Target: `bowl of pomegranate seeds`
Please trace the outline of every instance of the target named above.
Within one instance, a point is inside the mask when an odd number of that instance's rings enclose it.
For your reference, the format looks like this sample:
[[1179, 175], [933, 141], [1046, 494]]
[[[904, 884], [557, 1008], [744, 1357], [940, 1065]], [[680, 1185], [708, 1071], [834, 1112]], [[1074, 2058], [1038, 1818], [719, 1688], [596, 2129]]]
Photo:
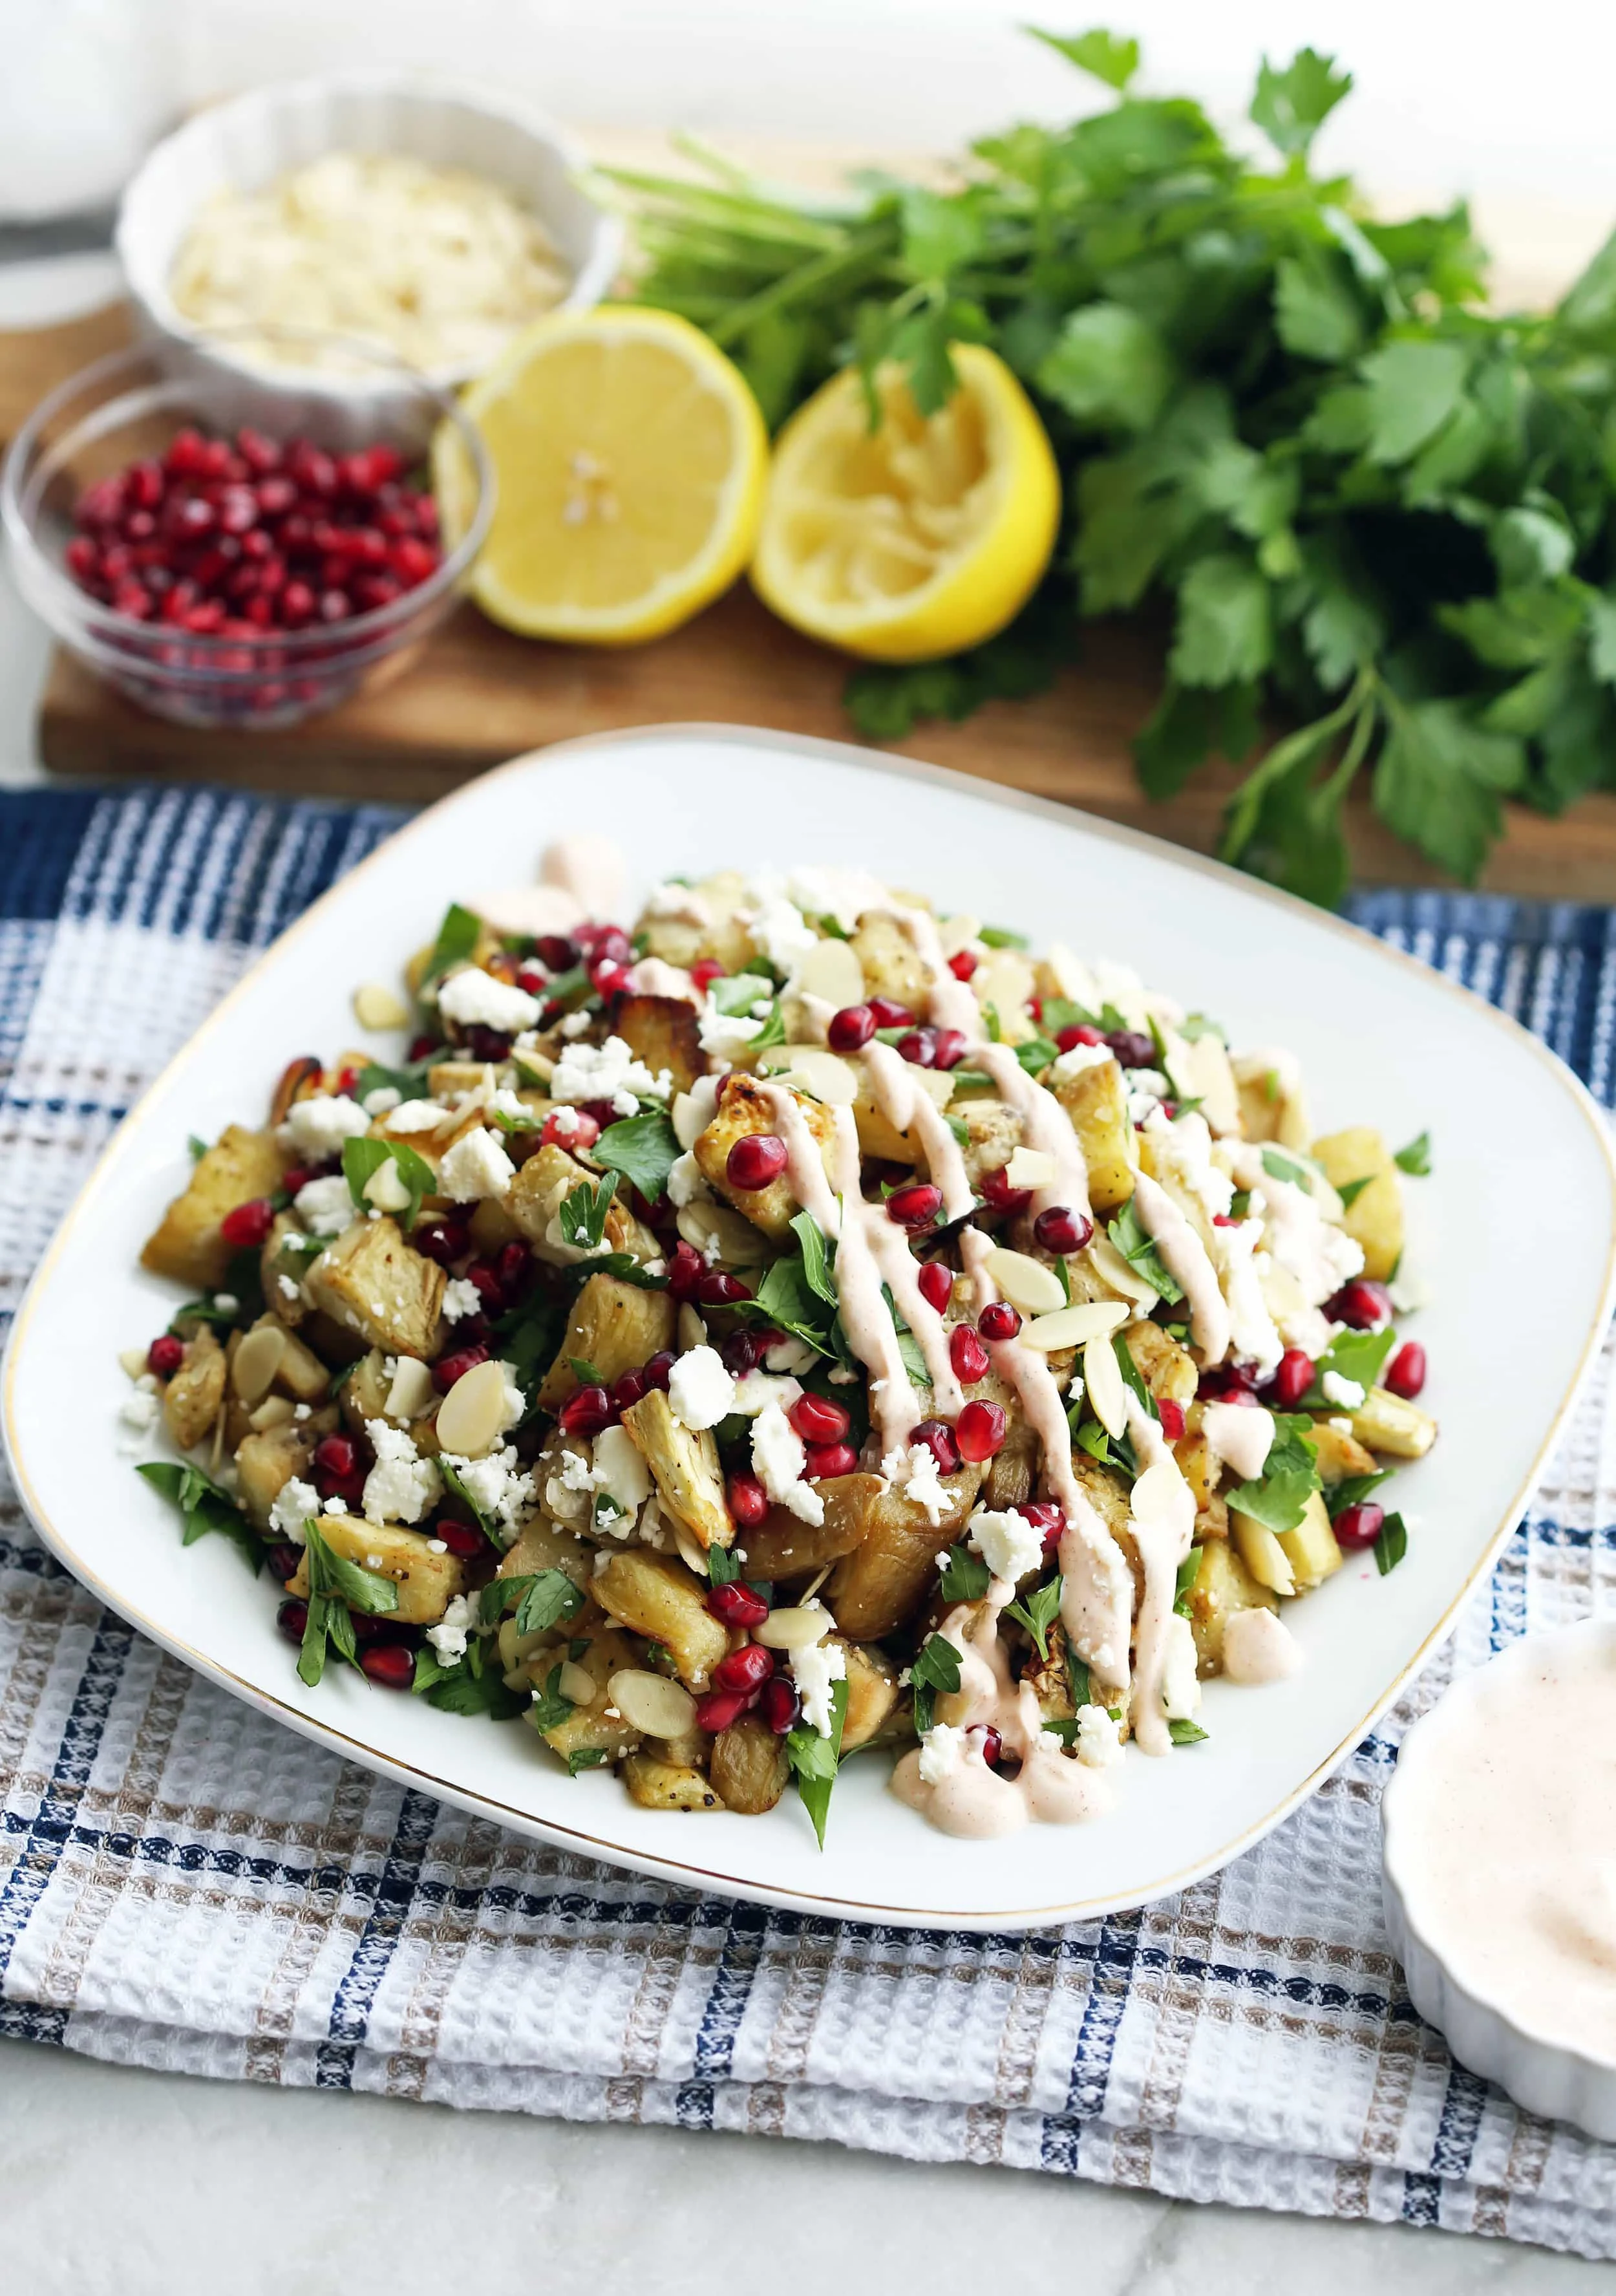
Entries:
[[[388, 374], [390, 413], [382, 419], [306, 394], [197, 366], [174, 371], [143, 348], [115, 355], [83, 371], [45, 398], [17, 436], [0, 472], [0, 521], [18, 589], [69, 651], [140, 708], [178, 723], [280, 728], [331, 708], [399, 670], [453, 606], [492, 516], [493, 481], [479, 440], [450, 397], [383, 352], [348, 347]], [[474, 512], [458, 545], [446, 546], [424, 462], [426, 440], [443, 421], [461, 431], [477, 492]]]

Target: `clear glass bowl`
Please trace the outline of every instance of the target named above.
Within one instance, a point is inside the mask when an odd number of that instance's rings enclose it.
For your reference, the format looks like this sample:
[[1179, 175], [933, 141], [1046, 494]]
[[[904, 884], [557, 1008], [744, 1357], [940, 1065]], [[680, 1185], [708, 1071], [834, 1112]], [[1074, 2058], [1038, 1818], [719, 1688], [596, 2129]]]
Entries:
[[[451, 398], [388, 353], [360, 343], [343, 343], [342, 387], [334, 390], [270, 366], [237, 372], [188, 358], [173, 345], [130, 349], [93, 364], [48, 395], [17, 434], [0, 470], [0, 513], [9, 563], [19, 591], [69, 651], [136, 706], [172, 722], [249, 730], [283, 727], [330, 709], [398, 673], [452, 609], [486, 533], [494, 504], [493, 474], [478, 435]], [[65, 552], [77, 533], [73, 509], [84, 488], [144, 457], [160, 457], [181, 429], [228, 438], [248, 426], [281, 443], [298, 436], [336, 455], [385, 444], [404, 455], [406, 474], [420, 485], [432, 434], [442, 422], [453, 424], [466, 452], [453, 458], [468, 492], [453, 507], [456, 540], [431, 575], [389, 603], [339, 620], [245, 636], [205, 636], [118, 611], [81, 589], [66, 569]], [[288, 348], [320, 341], [306, 331], [285, 329]]]

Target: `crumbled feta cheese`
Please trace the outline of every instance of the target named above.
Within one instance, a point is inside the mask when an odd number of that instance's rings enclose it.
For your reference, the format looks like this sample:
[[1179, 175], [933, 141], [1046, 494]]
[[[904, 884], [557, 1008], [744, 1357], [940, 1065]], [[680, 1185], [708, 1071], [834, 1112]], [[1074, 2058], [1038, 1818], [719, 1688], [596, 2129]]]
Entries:
[[816, 917], [831, 916], [846, 931], [851, 932], [866, 910], [889, 908], [892, 904], [891, 891], [873, 874], [857, 868], [813, 865], [791, 870], [786, 885], [791, 899], [802, 912]]
[[763, 1033], [767, 1022], [763, 1020], [720, 1013], [710, 994], [698, 1019], [698, 1041], [703, 1051], [712, 1057], [732, 1063], [743, 1058], [752, 1040]]
[[567, 1045], [557, 1061], [550, 1088], [552, 1101], [573, 1103], [608, 1101], [618, 1116], [628, 1117], [637, 1112], [641, 1096], [666, 1101], [672, 1093], [673, 1078], [667, 1070], [654, 1073], [635, 1056], [624, 1039], [612, 1035], [600, 1046], [578, 1043]]
[[1078, 1760], [1090, 1767], [1104, 1767], [1120, 1760], [1122, 1751], [1119, 1727], [1106, 1709], [1095, 1704], [1087, 1704], [1078, 1710], [1076, 1748]]
[[755, 1369], [745, 1374], [735, 1383], [732, 1411], [754, 1419], [772, 1403], [788, 1412], [802, 1393], [800, 1382], [796, 1378], [777, 1376]]
[[442, 1620], [426, 1629], [426, 1638], [433, 1646], [441, 1662], [453, 1664], [464, 1657], [473, 1623], [473, 1613], [469, 1599], [461, 1594], [451, 1597]]
[[978, 1509], [969, 1521], [968, 1542], [987, 1563], [994, 1578], [1015, 1584], [1039, 1566], [1042, 1559], [1042, 1533], [1017, 1512]]
[[693, 1154], [687, 1151], [680, 1155], [670, 1167], [666, 1185], [668, 1198], [675, 1209], [682, 1209], [698, 1199], [707, 1195], [708, 1192], [705, 1179]]
[[754, 1421], [751, 1448], [753, 1468], [771, 1499], [809, 1524], [819, 1525], [824, 1521], [824, 1500], [810, 1483], [801, 1480], [806, 1458], [805, 1446], [778, 1402], [769, 1404]]
[[503, 1197], [515, 1176], [515, 1166], [499, 1141], [485, 1128], [478, 1126], [457, 1139], [441, 1160], [438, 1176], [441, 1192], [458, 1203]]
[[818, 936], [795, 905], [771, 886], [760, 884], [754, 887], [755, 905], [740, 916], [755, 949], [784, 977], [788, 975], [802, 958], [817, 945]]
[[668, 1394], [673, 1415], [685, 1428], [698, 1432], [714, 1427], [734, 1408], [735, 1383], [714, 1349], [701, 1345], [677, 1358], [671, 1370]]
[[213, 1307], [222, 1316], [233, 1316], [239, 1311], [240, 1300], [235, 1294], [226, 1292], [220, 1292], [213, 1294]]
[[564, 1488], [572, 1492], [591, 1493], [594, 1488], [592, 1463], [588, 1452], [566, 1451], [562, 1455], [560, 1464], [560, 1480]]
[[348, 1096], [317, 1095], [291, 1103], [280, 1135], [301, 1156], [312, 1160], [339, 1153], [346, 1140], [367, 1133], [371, 1120], [363, 1107]]
[[1198, 1654], [1190, 1621], [1175, 1612], [1167, 1619], [1163, 1634], [1161, 1687], [1163, 1708], [1169, 1719], [1191, 1719], [1200, 1707], [1201, 1686], [1197, 1673]]
[[122, 1429], [124, 1447], [133, 1448], [152, 1431], [161, 1413], [161, 1400], [155, 1380], [147, 1374], [124, 1399], [119, 1407], [118, 1419]]
[[478, 1025], [506, 1035], [536, 1026], [543, 1008], [538, 1000], [512, 984], [501, 981], [479, 967], [469, 966], [441, 983], [437, 998], [442, 1016], [461, 1029]]
[[967, 1727], [938, 1724], [922, 1735], [918, 1772], [923, 1784], [938, 1784], [957, 1771], [981, 1749], [980, 1738], [973, 1747], [971, 1733]]
[[391, 1135], [413, 1135], [438, 1129], [452, 1119], [452, 1111], [442, 1104], [430, 1099], [416, 1099], [401, 1103], [389, 1111], [387, 1130]]
[[1348, 1410], [1355, 1410], [1364, 1403], [1366, 1393], [1365, 1386], [1331, 1368], [1325, 1371], [1319, 1382], [1320, 1390], [1326, 1400]]
[[283, 1297], [289, 1303], [299, 1300], [301, 1297], [301, 1287], [296, 1280], [284, 1273], [277, 1273], [277, 1281], [279, 1288]]
[[535, 1500], [535, 1477], [523, 1469], [513, 1447], [502, 1446], [475, 1460], [453, 1455], [444, 1455], [474, 1506], [502, 1533], [514, 1535]]
[[339, 1496], [330, 1496], [323, 1501], [323, 1512], [328, 1515], [339, 1516], [345, 1515], [349, 1512], [347, 1501]]
[[314, 1237], [335, 1237], [351, 1225], [355, 1217], [351, 1193], [345, 1177], [336, 1175], [316, 1178], [306, 1182], [295, 1196], [293, 1209], [306, 1229]]
[[271, 1529], [282, 1538], [300, 1546], [306, 1543], [306, 1528], [308, 1520], [318, 1518], [322, 1512], [322, 1503], [315, 1487], [294, 1475], [282, 1486], [271, 1508], [269, 1521]]
[[801, 1339], [788, 1335], [769, 1349], [763, 1357], [763, 1366], [769, 1373], [778, 1375], [796, 1375], [811, 1369], [819, 1358], [816, 1350]]
[[300, 1401], [294, 1405], [293, 1418], [295, 1422], [306, 1421], [311, 1415], [311, 1406], [307, 1402]]
[[933, 1526], [939, 1525], [953, 1503], [943, 1487], [936, 1456], [927, 1445], [917, 1444], [886, 1454], [882, 1462], [882, 1473], [904, 1496], [923, 1507]]
[[480, 1313], [482, 1306], [481, 1295], [467, 1277], [453, 1278], [445, 1284], [441, 1304], [441, 1312], [446, 1320], [452, 1322]]
[[1103, 1043], [1095, 1045], [1079, 1044], [1059, 1055], [1052, 1065], [1052, 1074], [1056, 1080], [1066, 1080], [1090, 1069], [1114, 1060], [1114, 1056], [1110, 1048]]
[[585, 1034], [592, 1024], [593, 1013], [586, 1009], [579, 1009], [565, 1015], [559, 1024], [560, 1033], [564, 1039], [573, 1040]]
[[402, 1103], [402, 1095], [396, 1086], [381, 1086], [373, 1088], [364, 1095], [362, 1104], [366, 1113], [373, 1119], [396, 1110]]
[[420, 1457], [411, 1434], [382, 1419], [366, 1420], [365, 1431], [375, 1455], [375, 1463], [366, 1478], [362, 1498], [365, 1518], [375, 1522], [398, 1521], [410, 1524], [420, 1521], [442, 1494], [442, 1480], [433, 1460]]
[[835, 1683], [846, 1677], [845, 1652], [840, 1644], [828, 1640], [795, 1650], [790, 1656], [790, 1669], [802, 1702], [803, 1718], [821, 1735], [828, 1736], [832, 1727], [831, 1693]]

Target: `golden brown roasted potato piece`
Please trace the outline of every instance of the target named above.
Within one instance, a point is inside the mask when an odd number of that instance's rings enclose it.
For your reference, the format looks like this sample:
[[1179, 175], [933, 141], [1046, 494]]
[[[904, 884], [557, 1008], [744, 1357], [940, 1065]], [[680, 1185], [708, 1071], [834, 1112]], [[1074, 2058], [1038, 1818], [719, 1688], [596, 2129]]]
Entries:
[[1321, 1493], [1312, 1493], [1301, 1522], [1292, 1529], [1277, 1534], [1279, 1544], [1291, 1564], [1297, 1593], [1304, 1593], [1342, 1567], [1343, 1559]]
[[1004, 1167], [1022, 1138], [1023, 1124], [1018, 1112], [999, 1099], [973, 1100], [967, 1097], [951, 1104], [950, 1112], [964, 1121], [968, 1137], [962, 1152], [968, 1178], [978, 1191], [984, 1177]]
[[1197, 1511], [1205, 1506], [1212, 1495], [1215, 1480], [1220, 1472], [1220, 1464], [1203, 1434], [1196, 1429], [1187, 1433], [1171, 1446], [1176, 1462], [1195, 1498]]
[[429, 1359], [437, 1353], [440, 1336], [440, 1309], [445, 1282], [445, 1269], [410, 1246], [391, 1218], [357, 1221], [333, 1242], [310, 1268], [305, 1289], [312, 1305], [360, 1337], [366, 1346]]
[[751, 937], [739, 921], [739, 913], [753, 906], [746, 878], [737, 872], [725, 870], [698, 881], [692, 890], [694, 915], [688, 917], [643, 914], [636, 924], [636, 935], [643, 935], [646, 954], [687, 968], [703, 957], [718, 961], [728, 974], [744, 972], [755, 953]]
[[1264, 1525], [1236, 1509], [1228, 1509], [1230, 1541], [1251, 1575], [1259, 1585], [1287, 1598], [1297, 1592], [1294, 1571], [1289, 1558], [1277, 1536]]
[[746, 1531], [746, 1573], [755, 1580], [787, 1580], [805, 1576], [843, 1558], [861, 1542], [868, 1528], [867, 1517], [855, 1507], [835, 1502], [836, 1484], [828, 1482], [819, 1487], [827, 1501], [825, 1519], [820, 1525], [809, 1524], [783, 1507], [773, 1506], [760, 1524]]
[[913, 943], [896, 919], [888, 914], [875, 912], [861, 918], [850, 940], [863, 971], [866, 996], [887, 996], [923, 1018], [929, 985], [926, 968]]
[[1001, 1040], [1013, 1045], [1029, 1041], [1039, 1033], [1025, 1007], [1035, 989], [1036, 975], [1031, 961], [1018, 950], [1003, 947], [990, 949], [979, 961], [969, 983], [984, 1014], [991, 1005], [998, 1015]]
[[1155, 1398], [1170, 1399], [1187, 1408], [1196, 1397], [1199, 1376], [1194, 1359], [1183, 1347], [1158, 1324], [1146, 1318], [1129, 1324], [1122, 1334], [1134, 1362]]
[[1296, 1064], [1286, 1057], [1259, 1051], [1233, 1055], [1231, 1063], [1237, 1088], [1245, 1137], [1256, 1142], [1270, 1141], [1287, 1147], [1307, 1151], [1311, 1129], [1304, 1087]]
[[726, 1808], [745, 1815], [763, 1815], [779, 1801], [790, 1772], [783, 1739], [755, 1717], [746, 1716], [714, 1739], [710, 1760], [710, 1779]]
[[[541, 1148], [520, 1166], [503, 1201], [504, 1213], [527, 1240], [536, 1258], [551, 1265], [567, 1266], [588, 1255], [566, 1242], [560, 1234], [559, 1217], [562, 1201], [580, 1184], [592, 1188], [600, 1177], [553, 1144]], [[642, 1262], [657, 1256], [658, 1248], [649, 1230], [615, 1196], [606, 1213], [601, 1251], [623, 1250]]]
[[673, 1346], [677, 1306], [667, 1292], [642, 1289], [599, 1273], [587, 1278], [573, 1303], [560, 1347], [535, 1399], [544, 1410], [555, 1412], [579, 1385], [569, 1357], [592, 1364], [608, 1387], [624, 1372], [644, 1365], [654, 1355]]
[[[905, 1133], [897, 1129], [877, 1104], [868, 1070], [861, 1062], [858, 1068], [857, 1093], [853, 1107], [861, 1154], [918, 1167], [926, 1160], [918, 1128]], [[944, 1070], [914, 1069], [910, 1072], [911, 1079], [942, 1108], [950, 1105], [953, 1090], [952, 1076]]]
[[637, 1548], [613, 1553], [590, 1582], [592, 1594], [608, 1615], [630, 1630], [664, 1645], [671, 1653], [681, 1680], [693, 1692], [706, 1689], [712, 1667], [726, 1653], [730, 1643], [727, 1630], [705, 1607], [706, 1587], [679, 1558]]
[[[564, 1759], [581, 1752], [602, 1751], [612, 1757], [633, 1750], [641, 1736], [616, 1710], [608, 1686], [611, 1676], [621, 1669], [637, 1666], [640, 1660], [629, 1637], [611, 1628], [597, 1626], [588, 1631], [586, 1645], [575, 1660], [564, 1652], [543, 1649], [528, 1663], [528, 1676], [535, 1690], [545, 1691], [557, 1668], [564, 1662], [583, 1668], [594, 1684], [594, 1694], [587, 1702], [577, 1702], [561, 1721], [543, 1729], [532, 1719], [536, 1710], [530, 1708], [526, 1718], [549, 1746]], [[574, 1643], [583, 1638], [575, 1621]]]
[[225, 1397], [227, 1358], [210, 1326], [203, 1324], [186, 1345], [184, 1360], [165, 1387], [163, 1399], [164, 1416], [167, 1432], [177, 1448], [186, 1452], [201, 1442], [213, 1425]]
[[279, 1426], [264, 1432], [248, 1431], [234, 1452], [240, 1495], [248, 1516], [257, 1529], [267, 1531], [271, 1510], [287, 1481], [306, 1472], [314, 1439], [308, 1431], [308, 1422]]
[[1091, 1204], [1098, 1216], [1109, 1217], [1133, 1195], [1134, 1171], [1130, 1154], [1131, 1134], [1122, 1070], [1114, 1060], [1081, 1069], [1076, 1074], [1051, 1080], [1051, 1087], [1073, 1125], [1087, 1166]]
[[654, 1389], [623, 1414], [622, 1423], [652, 1472], [662, 1505], [704, 1547], [728, 1546], [734, 1538], [716, 1443], [713, 1431], [692, 1432], [675, 1418], [665, 1393]]
[[354, 1433], [363, 1435], [366, 1421], [383, 1416], [390, 1381], [383, 1370], [384, 1356], [380, 1348], [372, 1348], [358, 1361], [344, 1381], [338, 1395], [344, 1420]]
[[631, 1753], [621, 1765], [620, 1775], [631, 1799], [641, 1808], [690, 1812], [720, 1808], [721, 1799], [700, 1768], [673, 1762], [643, 1752]]
[[[777, 1240], [788, 1237], [790, 1221], [802, 1207], [783, 1175], [761, 1190], [738, 1189], [728, 1177], [728, 1158], [737, 1141], [745, 1136], [773, 1133], [778, 1128], [766, 1086], [747, 1074], [733, 1073], [723, 1081], [714, 1118], [695, 1142], [692, 1154], [709, 1185], [763, 1233]], [[833, 1137], [833, 1118], [830, 1110], [800, 1094], [796, 1098], [805, 1125], [824, 1150]]]
[[160, 1224], [142, 1250], [142, 1265], [200, 1292], [213, 1292], [224, 1283], [233, 1251], [219, 1232], [224, 1216], [241, 1204], [272, 1194], [279, 1186], [287, 1162], [271, 1131], [254, 1131], [232, 1124], [197, 1161], [185, 1190], [172, 1201]]
[[1236, 1548], [1227, 1540], [1205, 1544], [1199, 1548], [1201, 1558], [1198, 1572], [1188, 1597], [1190, 1621], [1198, 1655], [1198, 1671], [1204, 1678], [1222, 1671], [1223, 1633], [1229, 1615], [1255, 1606], [1277, 1611], [1277, 1596], [1255, 1578]]
[[1351, 1414], [1354, 1436], [1373, 1452], [1411, 1460], [1423, 1457], [1431, 1447], [1439, 1428], [1433, 1417], [1416, 1404], [1377, 1386], [1369, 1389], [1363, 1404]]
[[613, 1030], [652, 1072], [670, 1071], [674, 1092], [688, 1092], [697, 1078], [707, 1072], [707, 1058], [700, 1046], [696, 1007], [685, 998], [634, 994], [621, 998], [613, 1013]]
[[845, 1636], [859, 1641], [875, 1640], [897, 1629], [926, 1591], [939, 1554], [948, 1546], [970, 1511], [983, 1479], [983, 1468], [971, 1464], [942, 1480], [951, 1505], [939, 1525], [932, 1525], [924, 1508], [877, 1476], [860, 1474], [828, 1480], [817, 1486], [826, 1501], [827, 1515], [846, 1510], [863, 1522], [863, 1537], [836, 1567], [824, 1596]]
[[1315, 1447], [1321, 1480], [1326, 1488], [1350, 1479], [1375, 1472], [1375, 1458], [1352, 1433], [1333, 1427], [1326, 1418], [1314, 1418], [1310, 1439]]
[[[395, 1581], [399, 1593], [396, 1618], [399, 1623], [426, 1625], [441, 1620], [452, 1596], [465, 1590], [465, 1565], [453, 1554], [435, 1553], [428, 1543], [429, 1532], [399, 1525], [373, 1523], [359, 1516], [323, 1514], [317, 1526], [331, 1552]], [[288, 1594], [306, 1597], [309, 1590], [306, 1554], [288, 1587]]]
[[[999, 1511], [1016, 1508], [1032, 1498], [1042, 1458], [1042, 1446], [1036, 1433], [1019, 1414], [1012, 1401], [1008, 1406], [1005, 1439], [999, 1452], [990, 1460], [980, 1496], [982, 1505]], [[987, 1383], [972, 1392], [990, 1400], [1005, 1400], [987, 1393]]]
[[1365, 1255], [1364, 1275], [1375, 1280], [1389, 1281], [1400, 1259], [1404, 1245], [1404, 1219], [1400, 1172], [1380, 1133], [1372, 1128], [1354, 1128], [1315, 1140], [1310, 1152], [1338, 1192], [1361, 1178], [1367, 1182], [1345, 1210], [1341, 1225], [1359, 1245]]
[[845, 1754], [872, 1742], [889, 1722], [902, 1701], [895, 1665], [878, 1646], [853, 1643], [840, 1634], [834, 1637], [845, 1650], [848, 1696], [841, 1749]]

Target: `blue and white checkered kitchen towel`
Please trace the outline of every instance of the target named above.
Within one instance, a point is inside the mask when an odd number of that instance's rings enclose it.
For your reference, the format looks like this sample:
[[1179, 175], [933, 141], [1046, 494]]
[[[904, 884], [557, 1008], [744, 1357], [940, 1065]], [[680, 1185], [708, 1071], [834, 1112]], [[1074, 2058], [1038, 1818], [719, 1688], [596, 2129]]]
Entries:
[[[1546, 1486], [1450, 1646], [1331, 1782], [1261, 1846], [1179, 1898], [1102, 1922], [1031, 1937], [908, 1933], [703, 1898], [520, 1841], [346, 1764], [229, 1699], [109, 1615], [46, 1557], [0, 1481], [0, 2031], [169, 2070], [396, 2094], [595, 2120], [649, 2120], [839, 2141], [918, 2159], [993, 2161], [1197, 2198], [1488, 2233], [1616, 2257], [1616, 2152], [1530, 2119], [1458, 2068], [1411, 2009], [1389, 1953], [1378, 1901], [1377, 1797], [1402, 1730], [1450, 1677], [1518, 1633], [1616, 1604], [1616, 1456], [1605, 1440], [1609, 1357]], [[0, 798], [0, 1316], [12, 1313], [41, 1249], [123, 1111], [259, 947], [393, 825], [390, 813], [193, 792]], [[1516, 1013], [1612, 1101], [1616, 935], [1608, 912], [1423, 893], [1364, 897], [1359, 919]]]

